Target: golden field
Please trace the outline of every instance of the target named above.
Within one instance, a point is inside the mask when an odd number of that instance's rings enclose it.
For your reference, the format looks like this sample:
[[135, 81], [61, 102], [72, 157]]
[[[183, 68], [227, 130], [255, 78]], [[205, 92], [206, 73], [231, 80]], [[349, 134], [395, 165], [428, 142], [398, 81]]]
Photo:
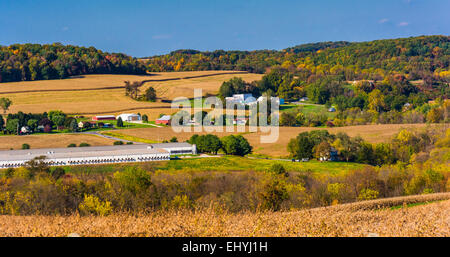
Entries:
[[78, 145], [83, 142], [87, 143], [93, 146], [106, 145], [113, 145], [113, 140], [93, 135], [85, 134], [47, 134], [45, 135], [40, 135], [10, 136], [0, 136], [0, 150], [8, 150], [12, 148], [16, 150], [22, 148], [22, 144], [26, 143], [30, 145], [32, 149], [35, 148], [44, 148], [63, 147], [67, 147], [68, 144], [74, 143]]
[[[251, 144], [255, 153], [272, 156], [288, 156], [287, 147], [288, 142], [302, 132], [323, 129], [325, 129], [334, 134], [338, 132], [344, 132], [353, 137], [356, 136], [360, 136], [369, 142], [374, 143], [385, 142], [391, 139], [393, 135], [397, 133], [402, 129], [424, 129], [429, 125], [425, 124], [381, 124], [379, 125], [368, 125], [341, 127], [329, 128], [299, 127], [279, 127], [279, 140], [275, 143], [261, 143], [260, 141], [261, 135], [266, 135], [261, 132], [256, 132], [252, 133], [246, 132], [242, 134]], [[159, 128], [153, 127], [151, 128], [141, 128], [116, 131], [118, 133], [135, 137], [153, 140], [157, 141], [168, 140], [174, 136], [180, 141], [184, 141], [188, 139], [194, 134], [205, 134], [208, 132], [190, 132], [176, 133], [170, 128]], [[232, 134], [239, 134], [236, 132], [233, 133], [229, 132], [211, 133], [221, 136]]]
[[[263, 75], [229, 71], [201, 71], [197, 72], [177, 72], [155, 73], [148, 75], [88, 75], [61, 80], [33, 81], [5, 83], [0, 83], [0, 97], [8, 97], [14, 102], [9, 111], [13, 113], [20, 111], [27, 113], [37, 113], [52, 110], [61, 110], [67, 113], [92, 115], [99, 114], [116, 114], [128, 111], [137, 112], [149, 115], [150, 120], [162, 113], [171, 114], [170, 103], [157, 102], [153, 103], [136, 101], [124, 95], [124, 81], [147, 81], [141, 91], [145, 90], [149, 86], [153, 86], [157, 91], [158, 99], [163, 100], [170, 100], [179, 96], [192, 97], [194, 88], [203, 88], [203, 94], [215, 94], [223, 82], [233, 77], [240, 77], [249, 82], [260, 79]], [[186, 77], [198, 77], [177, 80], [159, 81], [169, 79], [184, 78]]]
[[[245, 131], [242, 135], [248, 139], [253, 148], [254, 153], [259, 154], [276, 157], [284, 157], [288, 155], [287, 149], [287, 145], [290, 139], [295, 138], [300, 132], [310, 131], [320, 129], [327, 129], [330, 133], [345, 132], [351, 136], [360, 136], [369, 142], [374, 143], [385, 142], [391, 139], [393, 135], [397, 133], [402, 129], [424, 129], [430, 125], [424, 124], [385, 124], [381, 125], [368, 125], [328, 128], [300, 127], [279, 127], [280, 131], [278, 142], [269, 144], [260, 142], [261, 135], [266, 135], [261, 132], [250, 133]], [[86, 134], [41, 134], [37, 135], [18, 136], [14, 135], [6, 136], [0, 136], [0, 149], [20, 149], [23, 143], [30, 144], [32, 148], [65, 147], [71, 143], [77, 143], [86, 142], [92, 145], [111, 145], [113, 141], [99, 136]], [[169, 139], [175, 136], [180, 142], [188, 140], [193, 134], [205, 134], [208, 132], [189, 132], [175, 133], [171, 127], [163, 127], [159, 128], [150, 126], [147, 128], [125, 129], [110, 131], [117, 136], [123, 135], [130, 140], [140, 141], [137, 139], [143, 139], [158, 142]], [[237, 132], [212, 132], [220, 137], [232, 134], [240, 134]]]
[[[212, 208], [194, 211], [187, 210], [171, 211], [161, 211], [145, 214], [115, 214], [107, 217], [74, 215], [68, 216], [0, 216], [0, 236], [40, 236], [63, 237], [73, 233], [88, 237], [100, 237], [155, 236], [176, 237], [194, 236], [207, 237], [211, 236], [230, 237], [242, 236], [247, 237], [273, 236], [302, 237], [316, 236], [321, 237], [344, 237], [348, 236], [365, 237], [371, 235], [386, 237], [394, 236], [411, 237], [450, 236], [450, 200], [441, 200], [450, 198], [450, 192], [440, 194], [424, 195], [377, 200], [306, 210], [279, 212], [260, 211], [252, 212], [231, 213]], [[407, 207], [407, 204], [420, 202], [427, 204]], [[388, 208], [401, 204], [397, 208]], [[426, 201], [436, 201], [431, 203]]]

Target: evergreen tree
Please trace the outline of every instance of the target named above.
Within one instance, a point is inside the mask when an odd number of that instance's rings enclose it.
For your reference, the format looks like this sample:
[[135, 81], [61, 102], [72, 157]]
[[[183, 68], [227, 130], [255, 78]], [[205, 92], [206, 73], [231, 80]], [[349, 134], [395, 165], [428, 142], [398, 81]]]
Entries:
[[120, 116], [117, 120], [117, 127], [124, 127], [123, 121], [121, 117]]

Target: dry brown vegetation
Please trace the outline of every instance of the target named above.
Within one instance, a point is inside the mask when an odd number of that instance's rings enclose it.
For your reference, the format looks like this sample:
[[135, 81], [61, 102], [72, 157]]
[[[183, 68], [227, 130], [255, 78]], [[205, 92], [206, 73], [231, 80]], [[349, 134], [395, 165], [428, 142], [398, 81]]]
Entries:
[[[428, 126], [425, 124], [381, 124], [379, 125], [368, 125], [341, 127], [329, 128], [299, 127], [279, 127], [280, 131], [280, 135], [278, 140], [276, 143], [264, 144], [260, 142], [260, 137], [265, 134], [260, 132], [252, 133], [246, 133], [243, 135], [253, 147], [255, 153], [273, 156], [284, 156], [288, 155], [287, 149], [287, 145], [291, 139], [296, 137], [299, 133], [312, 130], [325, 129], [334, 134], [338, 132], [344, 132], [353, 137], [356, 136], [360, 136], [367, 141], [373, 143], [385, 142], [391, 139], [391, 137], [402, 129], [423, 129]], [[153, 128], [145, 128], [122, 130], [117, 132], [126, 135], [158, 141], [167, 140], [174, 136], [178, 138], [179, 141], [184, 141], [188, 139], [194, 134], [206, 134], [206, 132], [196, 133], [198, 132], [180, 133], [176, 133], [170, 128]], [[213, 132], [212, 134], [223, 136], [237, 133], [225, 132], [218, 133]]]
[[15, 149], [21, 149], [23, 143], [27, 143], [33, 148], [40, 148], [63, 147], [67, 147], [68, 144], [74, 143], [78, 145], [83, 142], [85, 142], [93, 146], [104, 145], [112, 145], [113, 141], [109, 139], [93, 135], [85, 134], [48, 134], [46, 135], [37, 135], [15, 136], [0, 136], [0, 149], [3, 150], [12, 148]]
[[[61, 110], [67, 113], [86, 114], [90, 115], [101, 114], [115, 114], [126, 111], [133, 111], [149, 115], [150, 120], [162, 113], [171, 114], [170, 103], [157, 102], [153, 103], [136, 101], [124, 95], [124, 81], [150, 81], [143, 86], [142, 91], [149, 86], [154, 87], [160, 100], [171, 100], [176, 97], [180, 96], [193, 97], [193, 88], [202, 88], [204, 94], [212, 94], [217, 93], [220, 86], [223, 82], [233, 77], [240, 77], [247, 81], [259, 80], [263, 75], [228, 71], [201, 71], [199, 72], [183, 72], [153, 73], [147, 76], [131, 75], [88, 75], [62, 80], [38, 81], [4, 83], [0, 84], [0, 95], [10, 98], [13, 102], [9, 112], [14, 113], [20, 111], [27, 113], [35, 113], [53, 110]], [[204, 77], [164, 81], [158, 80], [200, 76], [209, 76]]]
[[[162, 211], [146, 214], [135, 215], [119, 214], [104, 217], [75, 215], [69, 216], [0, 216], [0, 236], [66, 236], [72, 233], [77, 233], [82, 236], [228, 236], [301, 236], [351, 236], [364, 237], [374, 233], [380, 236], [418, 236], [422, 237], [433, 236], [450, 236], [450, 200], [440, 201], [450, 197], [450, 193], [437, 194], [377, 200], [308, 210], [280, 212], [252, 212], [230, 213], [211, 208], [205, 210], [191, 211], [186, 210], [172, 211]], [[439, 201], [413, 207], [407, 207], [406, 203], [425, 202], [426, 201]], [[399, 205], [404, 206], [397, 209], [390, 209], [385, 207]]]

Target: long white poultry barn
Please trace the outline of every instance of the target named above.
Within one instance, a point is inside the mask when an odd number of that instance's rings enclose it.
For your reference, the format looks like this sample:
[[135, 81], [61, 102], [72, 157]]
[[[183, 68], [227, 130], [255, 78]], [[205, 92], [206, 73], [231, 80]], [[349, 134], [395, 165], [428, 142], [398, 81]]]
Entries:
[[111, 146], [79, 147], [67, 148], [52, 148], [42, 149], [14, 150], [0, 151], [0, 169], [4, 168], [17, 167], [23, 166], [26, 162], [40, 156], [46, 156], [45, 162], [52, 166], [80, 165], [95, 164], [120, 163], [129, 162], [144, 162], [170, 160], [170, 156], [176, 154], [196, 154], [196, 146], [186, 143], [169, 143], [167, 144], [142, 144]]

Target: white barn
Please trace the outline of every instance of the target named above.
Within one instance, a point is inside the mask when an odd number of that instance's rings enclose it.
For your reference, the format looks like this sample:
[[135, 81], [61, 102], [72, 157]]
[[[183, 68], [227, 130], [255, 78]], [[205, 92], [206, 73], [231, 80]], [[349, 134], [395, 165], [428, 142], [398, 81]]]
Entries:
[[122, 121], [132, 122], [130, 121], [141, 121], [141, 116], [137, 114], [131, 113], [132, 114], [125, 113], [124, 114], [120, 114], [116, 119], [118, 119], [119, 117], [123, 120]]

